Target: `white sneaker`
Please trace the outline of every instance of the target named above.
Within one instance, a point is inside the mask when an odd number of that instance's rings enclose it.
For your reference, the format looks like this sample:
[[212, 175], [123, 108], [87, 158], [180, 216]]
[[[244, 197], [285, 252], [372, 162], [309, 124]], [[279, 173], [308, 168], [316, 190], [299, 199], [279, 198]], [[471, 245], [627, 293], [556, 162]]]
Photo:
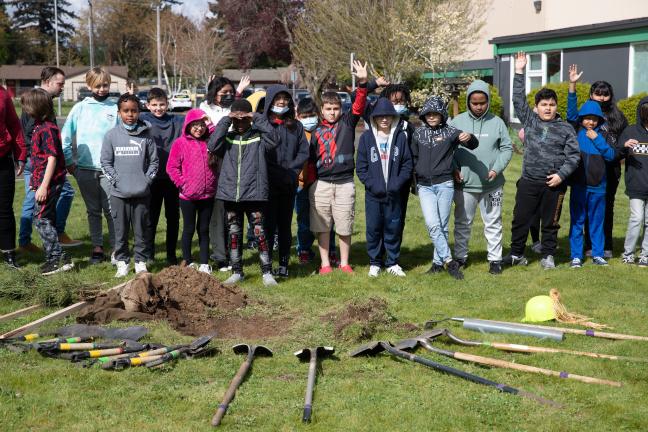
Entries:
[[135, 273], [138, 274], [144, 272], [148, 272], [147, 265], [146, 267], [146, 262], [135, 262]]
[[187, 267], [192, 268], [198, 270], [198, 268], [197, 264], [192, 262], [193, 263], [188, 264]]
[[113, 251], [111, 254], [111, 265], [115, 266], [118, 265], [118, 261], [115, 256], [115, 252]]
[[208, 264], [200, 264], [198, 271], [201, 272], [205, 273], [210, 274], [212, 273], [212, 269], [210, 265]]
[[129, 272], [129, 265], [127, 262], [123, 261], [117, 261], [116, 263], [117, 271], [115, 275], [115, 278], [119, 278], [127, 276]]
[[400, 277], [405, 277], [406, 275], [402, 268], [397, 264], [395, 264], [387, 269], [387, 272], [390, 274]]
[[230, 277], [223, 282], [223, 285], [233, 285], [238, 283], [242, 281], [244, 278], [243, 274], [239, 273], [233, 273]]
[[381, 269], [379, 266], [371, 265], [369, 269], [368, 276], [371, 277], [378, 277], [379, 274]]
[[223, 266], [219, 268], [219, 271], [222, 272], [228, 272], [232, 270], [232, 266], [230, 265], [226, 266]]
[[278, 284], [275, 279], [271, 273], [264, 273], [262, 277], [263, 282], [264, 286], [268, 287], [271, 286], [277, 286]]

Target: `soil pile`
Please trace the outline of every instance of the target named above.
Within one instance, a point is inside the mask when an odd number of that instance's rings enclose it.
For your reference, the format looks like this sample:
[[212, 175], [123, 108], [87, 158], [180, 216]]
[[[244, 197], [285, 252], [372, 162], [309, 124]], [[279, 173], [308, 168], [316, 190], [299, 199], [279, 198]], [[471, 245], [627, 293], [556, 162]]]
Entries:
[[244, 318], [237, 315], [251, 303], [248, 297], [239, 287], [227, 287], [211, 276], [188, 267], [171, 266], [156, 274], [142, 273], [120, 290], [101, 294], [89, 305], [81, 311], [77, 320], [82, 323], [93, 323], [104, 324], [116, 320], [167, 320], [174, 329], [186, 335], [202, 335], [216, 331], [219, 338], [234, 338], [238, 337], [255, 338], [274, 336], [287, 329], [286, 322], [259, 315], [254, 315]]

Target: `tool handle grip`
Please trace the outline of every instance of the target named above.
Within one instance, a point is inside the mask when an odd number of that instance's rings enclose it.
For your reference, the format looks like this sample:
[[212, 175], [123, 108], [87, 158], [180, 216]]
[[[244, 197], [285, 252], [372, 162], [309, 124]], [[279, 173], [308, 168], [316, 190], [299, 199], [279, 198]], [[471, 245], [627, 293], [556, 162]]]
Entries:
[[311, 405], [305, 405], [304, 408], [302, 420], [304, 423], [308, 423], [311, 421], [312, 407]]
[[212, 426], [217, 426], [219, 425], [227, 410], [230, 403], [233, 399], [235, 395], [237, 389], [240, 384], [245, 376], [251, 364], [252, 359], [248, 359], [242, 363], [237, 373], [231, 382], [225, 394], [221, 403], [212, 419]]

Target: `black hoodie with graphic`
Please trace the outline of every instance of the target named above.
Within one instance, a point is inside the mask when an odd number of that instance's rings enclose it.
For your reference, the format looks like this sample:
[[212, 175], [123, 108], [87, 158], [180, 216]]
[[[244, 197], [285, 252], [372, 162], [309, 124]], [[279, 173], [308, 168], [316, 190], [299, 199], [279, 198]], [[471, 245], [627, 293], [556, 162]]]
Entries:
[[[419, 116], [423, 123], [415, 130], [411, 147], [417, 184], [427, 186], [442, 183], [453, 179], [453, 158], [455, 149], [461, 144], [471, 150], [477, 148], [479, 143], [476, 137], [471, 134], [470, 140], [464, 144], [459, 141], [460, 130], [447, 124], [448, 114], [446, 105], [440, 97], [432, 96], [425, 102]], [[432, 127], [427, 124], [424, 116], [429, 113], [438, 113], [442, 115], [442, 121], [438, 126]]]
[[[630, 125], [623, 131], [618, 140], [617, 145], [618, 154], [621, 158], [625, 158], [625, 175], [626, 193], [630, 199], [648, 199], [648, 130], [646, 126], [642, 125], [640, 113], [642, 105], [648, 104], [648, 97], [644, 97], [640, 101], [637, 107], [637, 111], [636, 124]], [[625, 142], [630, 139], [634, 139], [638, 141], [638, 145], [631, 149], [624, 146]]]

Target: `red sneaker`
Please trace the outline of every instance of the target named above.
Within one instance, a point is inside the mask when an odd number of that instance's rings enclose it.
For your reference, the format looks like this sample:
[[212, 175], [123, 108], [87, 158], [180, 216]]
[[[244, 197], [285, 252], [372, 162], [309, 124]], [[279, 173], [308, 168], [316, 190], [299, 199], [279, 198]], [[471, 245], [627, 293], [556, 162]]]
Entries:
[[321, 267], [319, 270], [319, 275], [325, 275], [331, 273], [333, 270], [331, 266], [327, 266], [325, 267]]
[[340, 264], [339, 269], [343, 272], [349, 274], [353, 274], [354, 272], [351, 266], [347, 264], [348, 265], [341, 266]]

